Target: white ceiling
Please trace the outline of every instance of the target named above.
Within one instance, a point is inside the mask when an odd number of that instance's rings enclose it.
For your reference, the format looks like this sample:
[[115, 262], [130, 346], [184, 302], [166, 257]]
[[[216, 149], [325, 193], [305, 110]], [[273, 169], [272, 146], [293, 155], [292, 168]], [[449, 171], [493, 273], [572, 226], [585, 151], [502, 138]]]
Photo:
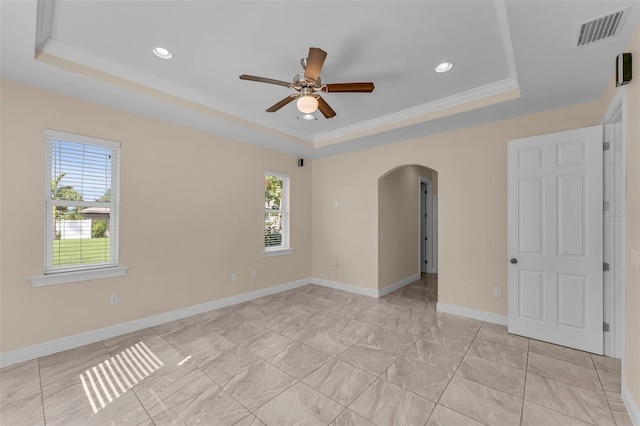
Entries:
[[[640, 5], [637, 1], [492, 1], [294, 1], [282, 2], [260, 1], [40, 1], [1, 1], [2, 77], [42, 87], [81, 98], [306, 157], [318, 157], [600, 98], [614, 70], [614, 56], [622, 51], [638, 21]], [[242, 73], [289, 81], [302, 70], [299, 62], [313, 45], [329, 52], [321, 74], [323, 83], [374, 81], [376, 88], [372, 94], [330, 93], [322, 95], [338, 114], [334, 119], [301, 120], [293, 102], [273, 114], [264, 110], [293, 91], [284, 87], [239, 80]], [[575, 48], [579, 23], [630, 5], [631, 11], [618, 36], [585, 47]], [[157, 45], [168, 48], [176, 55], [169, 61], [156, 58], [150, 50]], [[456, 63], [452, 72], [435, 74], [434, 67], [444, 59]]]

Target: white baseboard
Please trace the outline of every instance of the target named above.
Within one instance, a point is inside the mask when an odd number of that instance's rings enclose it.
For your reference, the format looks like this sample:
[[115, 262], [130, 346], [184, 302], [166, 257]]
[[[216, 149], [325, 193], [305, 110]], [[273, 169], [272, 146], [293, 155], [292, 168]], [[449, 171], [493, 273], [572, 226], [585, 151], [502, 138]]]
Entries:
[[413, 282], [420, 279], [421, 275], [420, 272], [416, 274], [412, 275], [390, 285], [383, 288], [378, 291], [378, 297], [382, 297], [392, 292]]
[[623, 375], [622, 382], [622, 399], [626, 408], [633, 425], [640, 426], [640, 409], [635, 401], [632, 396], [626, 384]]
[[507, 316], [489, 312], [453, 305], [438, 302], [436, 307], [437, 311], [443, 312], [470, 318], [501, 325], [507, 325]]
[[15, 350], [5, 352], [0, 354], [0, 368], [59, 352], [75, 348], [135, 331], [188, 317], [224, 307], [236, 304], [303, 286], [311, 283], [311, 279], [307, 278], [262, 289], [204, 303], [131, 321], [86, 332]]
[[311, 278], [311, 282], [318, 285], [345, 291], [352, 293], [378, 298], [379, 294], [378, 290], [374, 289], [367, 288], [359, 286], [338, 282], [317, 278]]

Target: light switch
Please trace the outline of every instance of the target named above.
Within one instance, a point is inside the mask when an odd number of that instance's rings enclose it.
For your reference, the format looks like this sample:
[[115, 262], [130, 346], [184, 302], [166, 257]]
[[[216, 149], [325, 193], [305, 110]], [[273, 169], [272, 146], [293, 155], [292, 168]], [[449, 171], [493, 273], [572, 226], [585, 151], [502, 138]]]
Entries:
[[637, 267], [635, 268], [640, 268], [640, 252], [636, 250], [631, 250], [630, 254], [631, 260], [630, 258], [632, 266]]

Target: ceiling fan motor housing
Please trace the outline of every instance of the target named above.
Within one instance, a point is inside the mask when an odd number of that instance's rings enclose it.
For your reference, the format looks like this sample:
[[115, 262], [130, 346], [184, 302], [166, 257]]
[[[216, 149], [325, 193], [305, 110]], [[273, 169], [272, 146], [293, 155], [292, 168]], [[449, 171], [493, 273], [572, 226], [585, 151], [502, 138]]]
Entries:
[[317, 91], [321, 89], [321, 79], [319, 75], [316, 81], [305, 77], [303, 73], [293, 76], [293, 86], [297, 89], [298, 87], [303, 88], [307, 87], [312, 88]]

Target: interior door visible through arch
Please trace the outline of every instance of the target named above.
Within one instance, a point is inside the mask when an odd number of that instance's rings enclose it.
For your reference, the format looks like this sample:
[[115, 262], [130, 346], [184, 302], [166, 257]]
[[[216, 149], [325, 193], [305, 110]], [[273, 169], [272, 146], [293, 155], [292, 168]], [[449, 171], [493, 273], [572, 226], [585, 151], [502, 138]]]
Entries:
[[433, 185], [431, 181], [422, 177], [420, 180], [420, 211], [419, 215], [420, 221], [419, 261], [420, 267], [419, 269], [421, 273], [435, 273], [434, 253], [436, 248], [433, 236], [434, 223], [433, 204]]

